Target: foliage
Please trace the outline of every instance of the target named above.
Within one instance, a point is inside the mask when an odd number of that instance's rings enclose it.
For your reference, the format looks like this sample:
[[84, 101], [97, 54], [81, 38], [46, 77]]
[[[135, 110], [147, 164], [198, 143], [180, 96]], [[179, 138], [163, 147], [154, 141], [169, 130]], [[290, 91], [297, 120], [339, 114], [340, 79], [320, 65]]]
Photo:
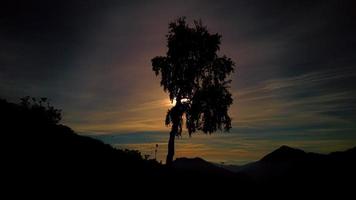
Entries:
[[180, 135], [182, 131], [183, 117], [185, 115], [186, 124], [189, 134], [193, 133], [199, 130], [205, 133], [211, 133], [220, 130], [228, 131], [231, 127], [231, 119], [228, 114], [228, 109], [233, 101], [232, 96], [229, 91], [231, 80], [227, 78], [234, 70], [234, 62], [229, 58], [224, 55], [219, 57], [218, 53], [221, 42], [221, 35], [208, 33], [207, 27], [203, 26], [202, 21], [194, 21], [194, 26], [190, 27], [186, 22], [184, 16], [169, 24], [169, 32], [167, 36], [167, 43], [168, 51], [166, 56], [159, 56], [152, 59], [152, 68], [156, 75], [161, 77], [161, 86], [163, 86], [164, 91], [169, 93], [169, 97], [172, 102], [176, 100], [176, 104], [172, 109], [168, 110], [166, 118], [166, 125], [172, 124], [172, 128], [176, 126], [176, 135]]
[[45, 98], [36, 98], [27, 96], [22, 98], [21, 97], [21, 101], [20, 105], [21, 109], [29, 115], [31, 116], [31, 120], [36, 120], [42, 123], [54, 124], [58, 124], [60, 122], [61, 118], [61, 110], [57, 109], [50, 105], [49, 99]]

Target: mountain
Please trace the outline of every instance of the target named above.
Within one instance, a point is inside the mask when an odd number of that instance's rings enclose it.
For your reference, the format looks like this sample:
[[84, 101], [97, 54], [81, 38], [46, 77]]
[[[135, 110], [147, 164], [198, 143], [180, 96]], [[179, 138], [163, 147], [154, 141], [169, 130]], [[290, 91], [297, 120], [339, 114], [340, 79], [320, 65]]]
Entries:
[[[133, 150], [117, 149], [94, 138], [79, 135], [70, 128], [59, 123], [59, 117], [57, 111], [43, 103], [30, 104], [27, 101], [21, 104], [10, 103], [5, 100], [0, 99], [0, 123], [1, 142], [2, 156], [2, 171], [6, 173], [9, 178], [3, 181], [20, 183], [26, 186], [33, 185], [35, 180], [40, 184], [40, 188], [63, 182], [64, 185], [98, 187], [105, 185], [110, 186], [112, 181], [115, 189], [121, 192], [129, 191], [133, 188], [140, 191], [151, 191], [157, 188], [161, 190], [165, 188], [179, 187], [181, 182], [186, 182], [185, 186], [195, 187], [200, 186], [207, 188], [221, 186], [221, 191], [226, 190], [227, 180], [234, 179], [234, 174], [199, 158], [193, 159], [180, 158], [175, 161], [173, 167], [168, 167], [153, 160], [147, 160], [142, 157], [140, 152]], [[235, 185], [239, 184], [238, 180]]]
[[[321, 185], [323, 189], [339, 186], [349, 186], [352, 181], [356, 180], [356, 147], [343, 152], [336, 152], [325, 155], [305, 152], [299, 149], [283, 146], [268, 154], [258, 161], [241, 166], [231, 166], [225, 167], [214, 164], [199, 158], [177, 158], [173, 163], [172, 168], [162, 165], [153, 160], [144, 160], [139, 151], [117, 149], [96, 139], [79, 135], [67, 126], [60, 124], [51, 117], [56, 117], [56, 112], [50, 108], [45, 108], [37, 104], [31, 107], [26, 104], [20, 105], [11, 103], [0, 99], [1, 144], [2, 160], [2, 171], [10, 178], [3, 181], [20, 183], [27, 187], [35, 182], [42, 183], [41, 188], [46, 185], [65, 182], [65, 185], [99, 187], [103, 185], [110, 185], [113, 180], [116, 190], [123, 192], [131, 188], [141, 191], [145, 189], [150, 192], [158, 187], [162, 190], [180, 187], [184, 183], [185, 188], [203, 188], [206, 195], [210, 192], [216, 192], [220, 194], [234, 194], [237, 190], [240, 194], [250, 190], [263, 191], [274, 191], [277, 187], [279, 191], [288, 188], [292, 190], [304, 191], [308, 188], [314, 188]], [[234, 169], [235, 173], [227, 168]]]
[[336, 152], [325, 155], [321, 154], [306, 152], [302, 150], [286, 146], [282, 146], [269, 154], [268, 154], [258, 161], [239, 167], [237, 174], [246, 176], [254, 182], [258, 184], [266, 185], [277, 185], [281, 187], [301, 185], [305, 186], [322, 186], [326, 187], [337, 183], [342, 185], [349, 181], [355, 180], [356, 174], [354, 170], [356, 167], [356, 147], [343, 152]]
[[26, 103], [20, 104], [10, 103], [4, 100], [0, 99], [0, 108], [1, 112], [0, 117], [1, 127], [0, 125], [2, 157], [2, 169], [14, 180], [21, 182], [24, 180], [39, 180], [43, 179], [43, 182], [49, 182], [55, 180], [70, 180], [73, 182], [94, 182], [91, 180], [100, 180], [92, 184], [97, 184], [108, 178], [108, 177], [126, 182], [142, 179], [144, 180], [154, 176], [159, 172], [162, 166], [152, 160], [144, 160], [139, 151], [118, 149], [114, 148], [110, 145], [89, 137], [78, 135], [72, 129], [53, 120], [56, 114], [54, 109], [48, 106], [44, 107], [40, 103], [32, 105]]
[[297, 161], [299, 160], [300, 161], [306, 158], [307, 157], [307, 153], [302, 150], [293, 148], [284, 145], [279, 148], [268, 154], [261, 159], [262, 162], [280, 162]]
[[173, 166], [174, 168], [180, 170], [184, 170], [185, 172], [189, 172], [202, 174], [206, 174], [224, 176], [232, 176], [235, 174], [234, 173], [221, 167], [217, 166], [214, 164], [210, 162], [204, 160], [200, 158], [178, 158], [174, 161]]
[[240, 165], [235, 165], [229, 164], [231, 165], [227, 164], [215, 164], [218, 166], [225, 169], [235, 173], [239, 171], [241, 167]]

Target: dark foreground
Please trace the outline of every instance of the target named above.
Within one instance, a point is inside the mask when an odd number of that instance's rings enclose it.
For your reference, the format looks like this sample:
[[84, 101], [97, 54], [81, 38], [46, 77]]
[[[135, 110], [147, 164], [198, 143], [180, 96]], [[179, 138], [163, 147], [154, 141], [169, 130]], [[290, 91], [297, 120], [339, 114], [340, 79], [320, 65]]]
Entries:
[[267, 155], [260, 160], [247, 165], [228, 170], [226, 166], [219, 166], [200, 159], [177, 159], [171, 167], [160, 164], [153, 160], [144, 159], [138, 151], [116, 149], [109, 145], [95, 139], [78, 135], [69, 128], [47, 119], [43, 112], [20, 105], [11, 103], [0, 99], [2, 147], [2, 179], [5, 183], [6, 188], [14, 188], [18, 191], [31, 188], [30, 192], [38, 192], [51, 191], [60, 194], [70, 190], [78, 191], [79, 187], [86, 194], [96, 191], [105, 191], [101, 194], [114, 193], [119, 196], [123, 194], [134, 196], [144, 195], [154, 197], [164, 196], [165, 192], [183, 197], [192, 193], [199, 196], [217, 195], [221, 197], [228, 195], [237, 197], [248, 196], [264, 196], [269, 195], [285, 197], [293, 197], [313, 194], [319, 196], [336, 195], [340, 197], [354, 191], [356, 172], [356, 148], [350, 149], [343, 152], [336, 152], [326, 155], [310, 153], [284, 146]]

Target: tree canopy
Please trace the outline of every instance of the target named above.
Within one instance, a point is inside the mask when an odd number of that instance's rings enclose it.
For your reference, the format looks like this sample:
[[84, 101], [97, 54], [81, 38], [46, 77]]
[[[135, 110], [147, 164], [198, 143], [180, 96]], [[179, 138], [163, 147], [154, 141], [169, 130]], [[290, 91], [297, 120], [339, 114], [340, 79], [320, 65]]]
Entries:
[[173, 124], [178, 124], [178, 129], [175, 135], [180, 135], [182, 131], [183, 117], [185, 115], [187, 131], [191, 134], [199, 130], [205, 133], [211, 133], [220, 130], [228, 131], [231, 127], [231, 119], [228, 113], [228, 109], [233, 101], [231, 93], [229, 91], [231, 81], [228, 76], [234, 71], [234, 62], [229, 58], [224, 55], [217, 55], [220, 49], [221, 39], [221, 35], [217, 33], [213, 34], [209, 33], [207, 27], [204, 26], [201, 21], [194, 21], [193, 28], [188, 25], [184, 17], [169, 24], [169, 31], [167, 37], [167, 44], [168, 50], [165, 56], [159, 56], [152, 59], [153, 70], [157, 76], [161, 77], [161, 86], [163, 86], [164, 91], [169, 93], [169, 97], [172, 102], [176, 100], [176, 105], [168, 111], [166, 118], [166, 125]]

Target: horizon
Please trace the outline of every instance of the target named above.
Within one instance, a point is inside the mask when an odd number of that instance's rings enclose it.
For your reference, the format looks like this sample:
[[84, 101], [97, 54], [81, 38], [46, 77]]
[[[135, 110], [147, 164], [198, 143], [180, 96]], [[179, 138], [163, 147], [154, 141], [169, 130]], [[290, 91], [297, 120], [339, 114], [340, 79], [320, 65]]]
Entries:
[[281, 146], [286, 145], [310, 152], [325, 153], [345, 150], [356, 145], [356, 56], [355, 52], [356, 14], [352, 10], [355, 3], [351, 1], [288, 1], [276, 0], [268, 2], [216, 1], [153, 1], [149, 3], [141, 1], [116, 1], [110, 0], [99, 2], [93, 0], [72, 2], [68, 0], [48, 2], [41, 0], [36, 2], [7, 2], [0, 10], [0, 42], [0, 96], [14, 102], [25, 96], [48, 97], [54, 106], [63, 110], [63, 123], [82, 135], [89, 135], [117, 147], [135, 149], [154, 158], [154, 145], [159, 144], [157, 161], [164, 161], [170, 129], [164, 125], [165, 114], [172, 104], [160, 86], [159, 81], [152, 70], [151, 58], [166, 54], [166, 38], [168, 23], [180, 16], [186, 16], [189, 23], [200, 18], [210, 32], [222, 34], [222, 42], [219, 54], [226, 55], [236, 62], [236, 69], [232, 77], [231, 92], [235, 101], [229, 110], [232, 120], [232, 128], [229, 133], [193, 134], [191, 139], [184, 130], [181, 138], [176, 140], [176, 157], [200, 157], [211, 162], [241, 165], [254, 161]]
[[[194, 158], [198, 157], [210, 162], [218, 164], [231, 165], [236, 165], [238, 166], [248, 164], [257, 161], [282, 146], [288, 146], [292, 148], [296, 148], [308, 152], [323, 154], [328, 154], [333, 152], [344, 151], [356, 147], [354, 141], [349, 141], [349, 143], [345, 145], [321, 148], [318, 146], [311, 144], [305, 144], [297, 139], [288, 143], [281, 141], [274, 142], [264, 141], [259, 137], [255, 137], [248, 134], [238, 134], [243, 138], [231, 145], [236, 145], [236, 149], [227, 148], [217, 151], [219, 148], [201, 145], [205, 143], [218, 143], [214, 145], [218, 147], [220, 143], [223, 143], [232, 137], [229, 133], [219, 133], [210, 135], [206, 135], [202, 133], [197, 133], [199, 134], [189, 138], [188, 134], [183, 134], [181, 138], [176, 138], [176, 154], [175, 158]], [[85, 136], [93, 137], [111, 145], [116, 148], [138, 150], [144, 155], [148, 155], [150, 159], [155, 159], [155, 147], [158, 143], [158, 150], [156, 160], [159, 162], [165, 163], [165, 159], [167, 152], [167, 132], [158, 132], [137, 132], [127, 133], [95, 134], [87, 134], [81, 133]], [[202, 153], [198, 155], [197, 150]]]

